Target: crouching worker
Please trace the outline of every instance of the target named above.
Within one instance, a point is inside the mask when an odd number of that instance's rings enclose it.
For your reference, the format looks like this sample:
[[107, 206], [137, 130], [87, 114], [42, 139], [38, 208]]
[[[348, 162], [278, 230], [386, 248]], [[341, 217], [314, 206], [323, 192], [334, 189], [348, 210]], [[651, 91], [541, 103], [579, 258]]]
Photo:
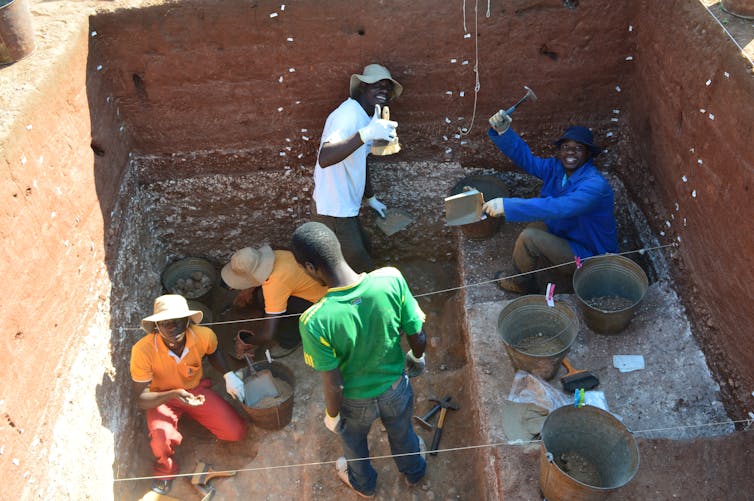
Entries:
[[211, 329], [197, 325], [202, 319], [202, 311], [189, 310], [185, 297], [171, 294], [158, 297], [154, 302], [154, 314], [142, 319], [141, 326], [148, 333], [134, 345], [131, 353], [130, 370], [138, 406], [146, 411], [146, 419], [153, 453], [156, 458], [153, 475], [160, 478], [153, 481], [151, 489], [159, 494], [168, 494], [173, 478], [180, 470], [173, 458], [175, 447], [181, 444], [183, 437], [178, 430], [178, 422], [185, 413], [213, 433], [219, 440], [238, 441], [245, 437], [248, 426], [246, 420], [239, 415], [230, 404], [212, 390], [210, 378], [202, 378], [202, 360], [206, 356], [215, 369], [223, 374], [228, 394], [243, 402], [244, 386], [240, 378], [230, 371], [222, 354], [217, 348], [217, 337]]
[[301, 343], [298, 327], [298, 317], [291, 315], [303, 313], [306, 309], [325, 295], [327, 289], [310, 277], [296, 261], [292, 253], [286, 250], [273, 250], [267, 244], [257, 249], [246, 247], [235, 252], [229, 262], [221, 270], [222, 279], [230, 288], [241, 290], [233, 303], [240, 307], [253, 302], [254, 293], [261, 287], [261, 299], [265, 313], [265, 319], [260, 327], [252, 332], [247, 330], [249, 337], [245, 339], [236, 338], [236, 356], [240, 357], [247, 351], [252, 353], [255, 346], [269, 345], [273, 340], [277, 341], [277, 346], [272, 346], [271, 355], [276, 358], [284, 357], [297, 348]]
[[[571, 127], [554, 143], [557, 149], [555, 157], [541, 158], [533, 155], [528, 146], [510, 126], [511, 119], [502, 109], [489, 119], [491, 127], [487, 133], [493, 142], [516, 166], [544, 181], [539, 198], [497, 198], [484, 203], [483, 211], [492, 217], [503, 217], [512, 222], [534, 222], [526, 227], [517, 238], [513, 252], [514, 275], [562, 264], [565, 265], [543, 273], [544, 283], [565, 278], [569, 284], [575, 268], [574, 264], [564, 264], [574, 261], [574, 256], [584, 258], [605, 253], [614, 253], [618, 251], [616, 223], [614, 215], [614, 196], [611, 186], [594, 165], [593, 160], [602, 150], [594, 144], [592, 134], [586, 127], [578, 126]], [[501, 289], [517, 293], [541, 293], [543, 288], [531, 273], [517, 277], [505, 278], [503, 270], [495, 275]]]
[[[292, 236], [292, 250], [297, 260], [312, 277], [329, 288], [327, 294], [303, 314], [299, 321], [306, 363], [322, 374], [325, 402], [324, 425], [340, 437], [345, 457], [338, 458], [335, 470], [341, 480], [363, 497], [373, 497], [376, 490], [377, 473], [369, 460], [368, 435], [373, 421], [380, 418], [388, 434], [391, 449], [397, 467], [410, 486], [419, 483], [425, 474], [424, 443], [412, 429], [413, 392], [409, 377], [420, 374], [425, 367], [424, 352], [426, 340], [422, 327], [425, 317], [400, 272], [394, 268], [382, 268], [369, 273], [356, 273], [344, 259], [337, 236], [322, 223], [310, 222], [299, 227]], [[407, 334], [410, 349], [405, 356], [401, 347], [401, 336]]]

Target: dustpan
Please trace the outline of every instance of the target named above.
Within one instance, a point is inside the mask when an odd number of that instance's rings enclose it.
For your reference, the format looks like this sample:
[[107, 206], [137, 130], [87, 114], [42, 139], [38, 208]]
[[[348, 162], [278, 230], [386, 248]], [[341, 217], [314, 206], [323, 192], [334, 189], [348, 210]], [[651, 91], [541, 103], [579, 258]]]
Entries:
[[484, 197], [482, 193], [475, 189], [473, 189], [445, 198], [446, 224], [449, 226], [456, 226], [470, 224], [486, 219], [486, 215], [482, 212], [482, 207], [484, 203]]
[[412, 216], [404, 210], [397, 208], [386, 209], [386, 217], [382, 218], [378, 217], [375, 224], [381, 229], [386, 236], [390, 236], [410, 225], [414, 220]]
[[279, 392], [276, 386], [270, 369], [255, 370], [248, 356], [245, 356], [249, 370], [249, 375], [244, 381], [244, 405], [251, 407], [263, 399], [269, 397], [277, 397]]

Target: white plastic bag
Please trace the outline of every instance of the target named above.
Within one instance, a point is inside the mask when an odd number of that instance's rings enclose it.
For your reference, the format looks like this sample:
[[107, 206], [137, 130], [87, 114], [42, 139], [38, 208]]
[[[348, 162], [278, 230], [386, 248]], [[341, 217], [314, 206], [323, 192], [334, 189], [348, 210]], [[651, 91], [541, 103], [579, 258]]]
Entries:
[[550, 412], [564, 405], [573, 405], [573, 397], [565, 394], [540, 378], [525, 371], [517, 371], [509, 394], [508, 400], [515, 402], [526, 403], [533, 403], [548, 410]]

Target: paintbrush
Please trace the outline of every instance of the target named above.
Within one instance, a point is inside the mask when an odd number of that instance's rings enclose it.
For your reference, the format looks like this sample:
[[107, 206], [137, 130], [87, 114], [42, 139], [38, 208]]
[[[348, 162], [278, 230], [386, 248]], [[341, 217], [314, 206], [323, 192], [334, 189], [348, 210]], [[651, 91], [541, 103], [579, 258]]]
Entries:
[[568, 372], [561, 378], [561, 382], [565, 391], [570, 392], [580, 389], [589, 390], [599, 385], [599, 380], [595, 375], [588, 371], [584, 370], [577, 370], [572, 367], [568, 360], [564, 358], [562, 363]]
[[[389, 141], [379, 140], [374, 140], [371, 148], [371, 152], [373, 155], [382, 156], [391, 155], [397, 153], [402, 149], [397, 136], [393, 140]], [[390, 120], [390, 112], [388, 106], [383, 106], [381, 114], [381, 119]]]

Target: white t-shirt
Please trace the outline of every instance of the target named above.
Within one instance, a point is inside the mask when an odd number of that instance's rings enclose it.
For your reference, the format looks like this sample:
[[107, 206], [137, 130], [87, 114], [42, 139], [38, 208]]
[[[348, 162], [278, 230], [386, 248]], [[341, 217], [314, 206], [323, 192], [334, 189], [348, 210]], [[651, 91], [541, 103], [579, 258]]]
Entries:
[[[366, 158], [372, 145], [368, 143], [360, 147], [344, 160], [325, 168], [320, 167], [318, 160], [314, 172], [314, 181], [315, 185], [313, 196], [318, 214], [336, 217], [352, 217], [358, 215], [364, 193], [366, 181]], [[335, 110], [327, 118], [323, 132], [320, 147], [326, 142], [338, 142], [349, 138], [360, 129], [369, 123], [371, 119], [356, 100], [348, 98]]]

